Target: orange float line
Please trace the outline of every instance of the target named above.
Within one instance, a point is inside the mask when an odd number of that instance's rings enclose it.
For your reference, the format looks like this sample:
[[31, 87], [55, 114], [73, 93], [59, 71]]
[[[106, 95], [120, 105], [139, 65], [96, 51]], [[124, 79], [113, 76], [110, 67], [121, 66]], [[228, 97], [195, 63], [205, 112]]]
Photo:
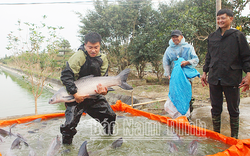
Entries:
[[[29, 122], [36, 119], [41, 118], [43, 119], [41, 120], [46, 120], [52, 118], [60, 117], [64, 117], [66, 115], [63, 113], [53, 113], [51, 114], [43, 114], [39, 115], [27, 116], [16, 119], [6, 120], [0, 120], [0, 126], [6, 126], [11, 125], [16, 123], [19, 124]], [[82, 114], [85, 115], [85, 113]]]
[[[128, 105], [118, 100], [115, 105], [111, 105], [111, 108], [115, 111], [120, 111], [129, 113], [135, 116], [143, 116], [148, 118], [149, 119], [158, 121], [166, 124], [183, 130], [190, 134], [198, 136], [211, 138], [219, 141], [223, 142], [232, 146], [226, 150], [213, 155], [214, 156], [245, 156], [250, 155], [250, 139], [247, 139], [241, 140], [230, 137], [225, 136], [219, 133], [203, 128], [195, 126], [190, 124], [185, 116], [178, 117], [177, 119], [172, 119], [169, 117], [162, 116], [150, 113], [135, 109]], [[44, 120], [57, 117], [63, 117], [65, 113], [56, 113], [52, 114], [48, 114], [29, 116], [16, 119], [8, 120], [0, 120], [0, 126], [4, 126], [11, 125], [15, 123], [19, 123], [18, 124], [22, 123], [29, 122], [36, 119], [41, 118]]]
[[112, 109], [115, 111], [121, 111], [130, 113], [135, 116], [143, 116], [148, 118], [152, 120], [156, 120], [163, 123], [167, 124], [170, 126], [174, 126], [175, 128], [179, 128], [192, 134], [197, 136], [201, 136], [210, 138], [223, 142], [232, 146], [226, 150], [213, 155], [214, 156], [245, 156], [250, 155], [250, 139], [241, 140], [230, 137], [225, 136], [219, 133], [203, 128], [192, 125], [190, 125], [186, 117], [182, 116], [176, 119], [172, 119], [168, 117], [157, 115], [139, 110], [134, 109], [130, 106], [125, 104], [120, 101], [116, 101], [118, 102], [114, 105], [112, 105]]

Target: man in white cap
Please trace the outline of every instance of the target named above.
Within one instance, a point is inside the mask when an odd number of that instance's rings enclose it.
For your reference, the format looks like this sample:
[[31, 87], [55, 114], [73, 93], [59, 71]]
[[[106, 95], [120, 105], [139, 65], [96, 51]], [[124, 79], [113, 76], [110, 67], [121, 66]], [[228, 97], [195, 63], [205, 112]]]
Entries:
[[[198, 57], [195, 52], [194, 47], [186, 42], [185, 43], [185, 39], [180, 30], [175, 30], [171, 32], [171, 38], [169, 41], [169, 46], [166, 50], [164, 54], [163, 61], [164, 75], [170, 79], [171, 78], [171, 74], [174, 66], [174, 61], [178, 60], [179, 57], [181, 57], [186, 61], [182, 61], [181, 63], [181, 67], [189, 66], [193, 68], [197, 65], [199, 61]], [[191, 113], [193, 109], [192, 104], [194, 100], [193, 97], [190, 102], [190, 113]], [[192, 80], [194, 79], [189, 79], [190, 82], [194, 81]]]

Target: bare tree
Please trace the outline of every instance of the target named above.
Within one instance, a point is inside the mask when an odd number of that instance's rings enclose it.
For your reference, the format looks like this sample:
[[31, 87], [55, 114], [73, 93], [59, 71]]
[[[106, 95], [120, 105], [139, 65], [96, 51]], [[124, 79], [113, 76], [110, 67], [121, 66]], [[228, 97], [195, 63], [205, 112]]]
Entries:
[[[43, 91], [45, 85], [45, 81], [48, 77], [52, 77], [55, 73], [54, 70], [56, 69], [57, 63], [55, 58], [58, 53], [58, 48], [59, 40], [57, 36], [57, 30], [63, 28], [59, 27], [59, 28], [48, 26], [44, 23], [42, 23], [39, 25], [31, 23], [24, 23], [24, 26], [28, 28], [28, 33], [26, 38], [22, 37], [23, 29], [21, 29], [23, 26], [21, 21], [18, 21], [18, 34], [20, 35], [15, 35], [15, 33], [11, 31], [8, 35], [9, 43], [7, 49], [13, 51], [13, 64], [14, 68], [18, 68], [22, 70], [25, 74], [24, 78], [30, 82], [31, 86], [31, 90], [33, 94], [35, 102], [35, 113], [37, 116], [37, 101]], [[48, 32], [44, 35], [43, 34], [44, 32]], [[44, 15], [44, 20], [46, 17]]]

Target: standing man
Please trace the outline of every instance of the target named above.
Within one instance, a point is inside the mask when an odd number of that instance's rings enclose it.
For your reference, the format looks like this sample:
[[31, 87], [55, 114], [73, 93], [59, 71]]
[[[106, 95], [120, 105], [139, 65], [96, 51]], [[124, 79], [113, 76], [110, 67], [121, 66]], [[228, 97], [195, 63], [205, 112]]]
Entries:
[[[233, 14], [232, 10], [226, 9], [220, 9], [217, 14], [217, 23], [219, 27], [216, 31], [210, 34], [208, 38], [208, 51], [206, 55], [205, 64], [203, 68], [203, 74], [201, 80], [203, 86], [207, 84], [206, 78], [208, 72], [208, 80], [210, 92], [210, 98], [212, 107], [211, 111], [214, 131], [220, 133], [222, 107], [223, 103], [223, 91], [227, 102], [227, 108], [229, 112], [230, 116], [231, 137], [238, 138], [239, 122], [240, 87], [242, 87], [244, 91], [249, 90], [250, 78], [250, 51], [249, 46], [245, 37], [243, 33], [236, 29], [231, 28], [231, 24], [233, 20]], [[246, 77], [242, 79], [242, 70], [247, 73]]]
[[[199, 60], [195, 52], [194, 47], [186, 42], [185, 43], [185, 39], [180, 30], [175, 30], [171, 32], [171, 38], [169, 41], [169, 46], [166, 50], [163, 57], [163, 61], [164, 75], [170, 79], [171, 78], [171, 74], [174, 67], [174, 61], [178, 60], [179, 57], [181, 57], [186, 61], [182, 61], [181, 63], [181, 67], [188, 66], [192, 67], [192, 68], [196, 67], [199, 61]], [[190, 102], [190, 113], [192, 112], [193, 108], [192, 104], [194, 100], [193, 97]], [[193, 78], [188, 81], [192, 82]]]
[[77, 88], [74, 81], [82, 77], [90, 75], [99, 76], [108, 76], [108, 61], [105, 55], [100, 53], [101, 37], [98, 33], [92, 32], [85, 35], [85, 40], [84, 49], [82, 45], [76, 53], [71, 56], [66, 64], [66, 68], [62, 71], [61, 76], [61, 80], [65, 86], [68, 93], [74, 96], [76, 101], [69, 103], [65, 103], [66, 107], [65, 115], [66, 119], [65, 123], [61, 125], [60, 130], [62, 134], [62, 140], [63, 144], [71, 144], [73, 137], [77, 132], [76, 127], [79, 122], [83, 112], [85, 112], [102, 124], [104, 128], [104, 132], [109, 135], [113, 134], [113, 128], [116, 117], [116, 115], [108, 103], [103, 95], [107, 95], [107, 88], [99, 84], [97, 87], [96, 93], [99, 94], [96, 99], [88, 99], [88, 95], [79, 95], [77, 92]]

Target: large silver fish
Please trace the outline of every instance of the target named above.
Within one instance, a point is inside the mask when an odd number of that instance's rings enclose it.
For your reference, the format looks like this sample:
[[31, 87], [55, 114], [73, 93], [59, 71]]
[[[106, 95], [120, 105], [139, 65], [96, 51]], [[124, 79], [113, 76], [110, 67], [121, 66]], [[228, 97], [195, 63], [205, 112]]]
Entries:
[[53, 140], [47, 152], [47, 156], [53, 156], [57, 154], [61, 146], [61, 143], [60, 138], [57, 134], [57, 137], [53, 139]]
[[9, 136], [13, 136], [11, 135], [16, 136], [16, 135], [11, 132], [11, 129], [17, 125], [17, 123], [16, 123], [12, 125], [11, 125], [9, 129], [9, 131], [7, 131], [3, 129], [0, 128], [0, 135], [4, 137]]
[[19, 133], [15, 136], [18, 137], [12, 142], [11, 149], [16, 149], [20, 148], [20, 147], [22, 141], [26, 146], [30, 146], [29, 145], [26, 141], [26, 139], [24, 139], [24, 137], [20, 134]]
[[[75, 81], [75, 83], [78, 89], [77, 92], [80, 95], [88, 95], [92, 96], [96, 95], [95, 89], [96, 91], [97, 89], [97, 85], [100, 84], [103, 86], [108, 88], [112, 86], [119, 86], [124, 89], [127, 90], [129, 90], [134, 89], [129, 85], [126, 82], [130, 69], [128, 68], [124, 70], [116, 76], [109, 76], [107, 77], [103, 76], [95, 77], [92, 75], [80, 78], [79, 80]], [[73, 95], [69, 95], [66, 90], [65, 87], [62, 87], [55, 93], [49, 101], [49, 104], [52, 104], [64, 102], [71, 102], [75, 101], [74, 97]]]
[[118, 139], [112, 143], [111, 147], [114, 149], [115, 149], [122, 146], [123, 142], [123, 141], [122, 137]]
[[170, 153], [173, 153], [178, 151], [178, 149], [175, 143], [171, 141], [169, 144], [169, 149]]
[[84, 141], [79, 150], [78, 155], [79, 156], [89, 156], [86, 146], [87, 145], [87, 141]]
[[12, 142], [11, 149], [15, 149], [20, 148], [20, 144], [22, 140], [20, 140], [22, 139], [18, 137]]
[[4, 137], [11, 135], [11, 133], [10, 132], [0, 128], [0, 135]]
[[[123, 139], [121, 138], [120, 138], [116, 140], [110, 145], [112, 146], [108, 146], [101, 150], [90, 152], [92, 156], [93, 155], [102, 155], [100, 154], [104, 151], [110, 150], [110, 148], [117, 149], [115, 148], [121, 147], [123, 143]], [[89, 156], [89, 153], [88, 153], [86, 145], [87, 145], [87, 141], [84, 141], [79, 150], [78, 155], [79, 156]]]
[[196, 155], [198, 148], [197, 150], [198, 146], [198, 141], [197, 140], [193, 140], [189, 145], [188, 151], [189, 153], [189, 155]]

